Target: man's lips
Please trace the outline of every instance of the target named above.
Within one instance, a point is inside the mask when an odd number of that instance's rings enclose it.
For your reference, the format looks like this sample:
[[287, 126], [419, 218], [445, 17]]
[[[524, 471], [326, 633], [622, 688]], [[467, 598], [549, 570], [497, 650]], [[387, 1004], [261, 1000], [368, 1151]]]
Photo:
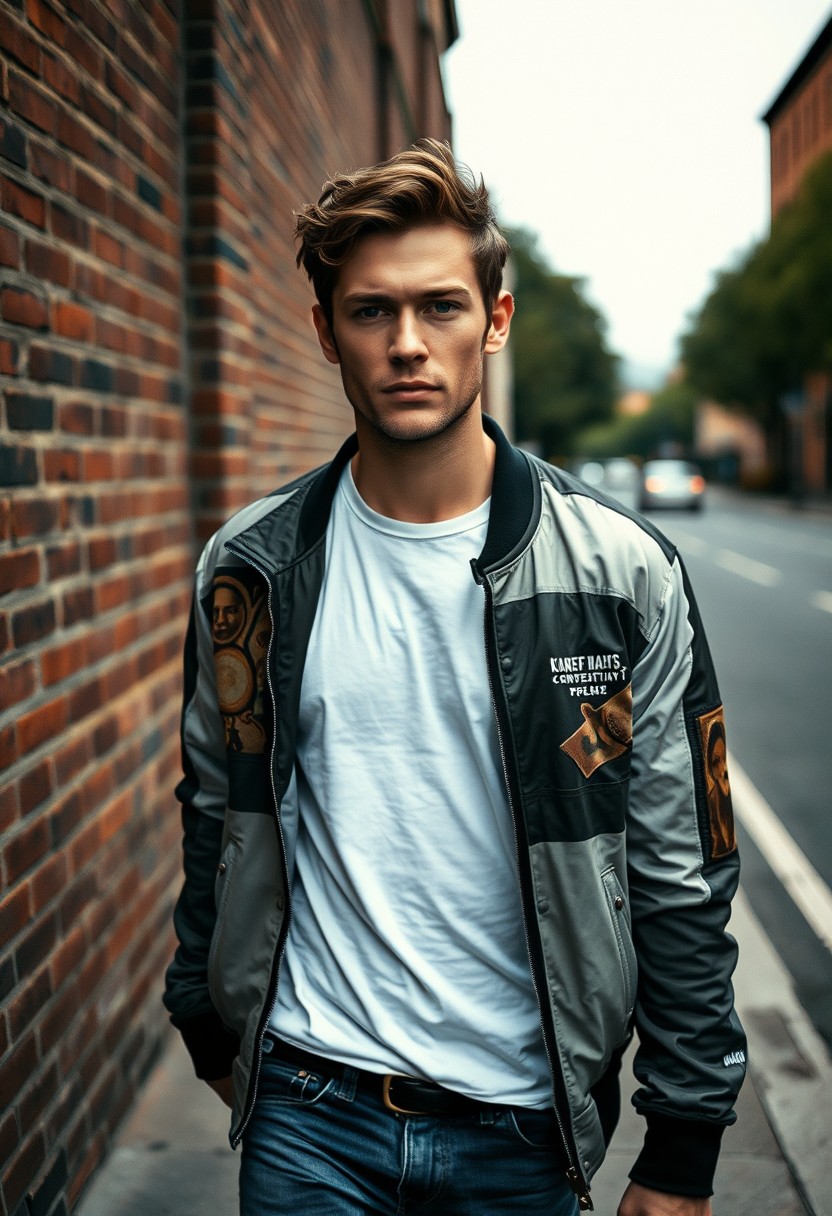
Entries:
[[405, 397], [425, 395], [439, 390], [440, 385], [422, 381], [400, 381], [384, 387], [382, 390], [385, 394], [390, 395]]

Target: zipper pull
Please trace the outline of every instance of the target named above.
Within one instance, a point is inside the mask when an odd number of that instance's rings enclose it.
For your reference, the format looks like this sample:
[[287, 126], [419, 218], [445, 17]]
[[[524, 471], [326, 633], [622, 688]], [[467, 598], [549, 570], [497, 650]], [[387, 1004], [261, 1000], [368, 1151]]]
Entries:
[[576, 1195], [578, 1199], [578, 1203], [580, 1211], [594, 1211], [594, 1207], [589, 1194], [590, 1189], [583, 1179], [579, 1177], [578, 1173], [575, 1167], [570, 1167], [566, 1172], [566, 1176], [570, 1187]]
[[470, 564], [475, 581], [478, 585], [482, 586], [485, 580], [480, 570], [477, 559], [470, 559]]

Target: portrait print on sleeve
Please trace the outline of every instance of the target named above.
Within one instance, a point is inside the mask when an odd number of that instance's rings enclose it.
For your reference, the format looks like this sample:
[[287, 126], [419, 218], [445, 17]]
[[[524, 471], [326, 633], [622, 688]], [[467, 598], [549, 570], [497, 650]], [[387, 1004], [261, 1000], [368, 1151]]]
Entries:
[[587, 702], [580, 703], [580, 710], [585, 721], [560, 747], [575, 762], [587, 778], [602, 765], [623, 755], [632, 745], [632, 685], [628, 684], [597, 709]]
[[728, 855], [737, 848], [727, 762], [727, 749], [723, 709], [720, 707], [699, 717], [698, 722], [705, 765], [705, 784], [710, 833], [711, 855], [713, 859]]
[[255, 577], [246, 577], [243, 571], [219, 571], [213, 582], [212, 611], [212, 633], [219, 708], [223, 718], [227, 750], [258, 755], [265, 750], [264, 707], [265, 667], [270, 628], [265, 589]]

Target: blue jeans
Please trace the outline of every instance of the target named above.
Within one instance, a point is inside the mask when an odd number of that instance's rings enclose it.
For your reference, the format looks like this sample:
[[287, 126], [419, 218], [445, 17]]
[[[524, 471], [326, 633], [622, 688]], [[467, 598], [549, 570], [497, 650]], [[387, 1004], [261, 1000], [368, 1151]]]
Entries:
[[552, 1112], [498, 1107], [468, 1116], [448, 1118], [395, 1115], [384, 1106], [380, 1095], [356, 1086], [357, 1072], [346, 1067], [339, 1077], [306, 1072], [277, 1058], [267, 1036], [254, 1111], [244, 1135], [240, 1179], [240, 1216], [491, 1216], [578, 1216], [577, 1200], [566, 1182], [557, 1126]]

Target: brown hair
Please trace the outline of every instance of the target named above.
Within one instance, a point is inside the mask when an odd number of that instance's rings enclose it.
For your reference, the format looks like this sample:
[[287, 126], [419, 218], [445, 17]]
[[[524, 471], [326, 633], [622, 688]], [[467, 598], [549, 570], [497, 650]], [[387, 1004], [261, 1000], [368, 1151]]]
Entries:
[[482, 178], [478, 182], [468, 168], [456, 162], [448, 145], [428, 138], [419, 140], [408, 149], [377, 165], [334, 177], [326, 183], [317, 203], [307, 204], [296, 216], [295, 238], [301, 241], [296, 264], [305, 268], [328, 323], [332, 325], [332, 297], [339, 269], [350, 257], [358, 241], [370, 232], [400, 231], [421, 223], [453, 222], [469, 232], [476, 275], [488, 314], [502, 286], [502, 272], [510, 248], [499, 228]]

